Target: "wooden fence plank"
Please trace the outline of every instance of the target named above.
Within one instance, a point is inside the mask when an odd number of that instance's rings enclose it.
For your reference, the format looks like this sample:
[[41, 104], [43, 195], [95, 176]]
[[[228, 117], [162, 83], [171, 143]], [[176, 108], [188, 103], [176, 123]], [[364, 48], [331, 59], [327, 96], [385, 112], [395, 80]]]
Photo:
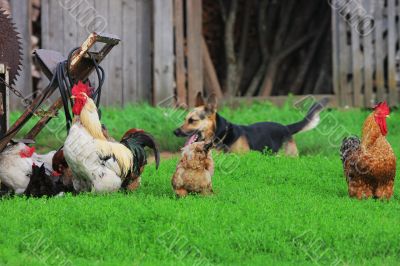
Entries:
[[188, 102], [191, 107], [195, 105], [196, 96], [198, 93], [203, 91], [203, 81], [202, 46], [202, 4], [201, 0], [186, 0], [187, 24], [187, 44], [188, 76]]
[[[120, 49], [120, 47], [116, 46], [111, 52], [109, 56], [108, 56], [102, 61], [101, 66], [104, 69], [105, 73], [105, 80], [103, 86], [101, 100], [101, 104], [104, 105], [112, 105], [112, 102], [110, 100], [109, 94], [111, 90], [111, 86], [110, 85], [112, 77], [111, 78], [109, 68], [110, 62], [110, 58], [113, 57], [114, 50]], [[101, 28], [99, 25], [99, 29], [103, 29], [102, 31], [105, 32], [111, 32], [109, 29], [109, 0], [96, 0], [95, 2], [95, 6], [94, 6], [98, 17], [97, 19], [100, 24], [100, 20], [104, 20], [106, 23], [103, 28]], [[121, 37], [123, 36], [118, 36]]]
[[[48, 32], [46, 33], [42, 32], [42, 34], [49, 34], [49, 40], [48, 38], [49, 43], [46, 45], [46, 49], [57, 51], [63, 54], [64, 50], [64, 20], [63, 5], [59, 4], [61, 3], [65, 4], [65, 1], [61, 2], [57, 1], [49, 0], [48, 4], [49, 12], [49, 17], [47, 21], [49, 23]], [[60, 96], [59, 92], [55, 92], [47, 101], [52, 102], [56, 100]], [[45, 88], [49, 82], [48, 80], [43, 84], [43, 88]], [[44, 75], [41, 76], [44, 77]], [[42, 24], [43, 26], [43, 21]]]
[[348, 82], [347, 78], [349, 65], [350, 54], [348, 49], [347, 40], [347, 24], [343, 19], [338, 18], [338, 34], [337, 38], [339, 39], [339, 72], [340, 88], [339, 92], [340, 96], [340, 105], [343, 106], [349, 105], [348, 97], [347, 92], [348, 94]]
[[187, 105], [187, 98], [186, 77], [185, 56], [184, 52], [185, 48], [184, 25], [184, 4], [183, 0], [174, 0], [174, 11], [175, 39], [175, 54], [176, 58], [175, 61], [176, 65], [176, 69], [177, 103], [180, 105]]
[[154, 24], [153, 38], [154, 42], [153, 74], [154, 78], [154, 92], [153, 103], [156, 104], [174, 96], [174, 51], [173, 28], [173, 4], [172, 0], [153, 0]]
[[137, 23], [138, 27], [137, 42], [137, 50], [135, 54], [134, 53], [137, 75], [136, 87], [137, 95], [137, 101], [147, 102], [151, 102], [152, 96], [152, 78], [151, 74], [152, 68], [152, 35], [151, 37], [152, 29], [152, 5], [151, 1], [147, 0], [141, 0], [137, 2], [137, 13], [138, 19]]
[[137, 40], [138, 34], [140, 30], [138, 27], [138, 18], [137, 1], [127, 1], [123, 2], [122, 15], [122, 31], [123, 41], [122, 45], [123, 61], [123, 103], [133, 102], [137, 102], [137, 90], [139, 90], [138, 85], [136, 82], [138, 77], [137, 76], [137, 62], [135, 62], [137, 59], [138, 49]]
[[[352, 54], [352, 58], [353, 86], [353, 105], [357, 107], [361, 107], [363, 105], [362, 100], [362, 73], [361, 71], [363, 67], [363, 60], [361, 52], [360, 41], [360, 34], [358, 28], [352, 25], [351, 30], [351, 38]], [[353, 16], [354, 14], [354, 24], [358, 25], [360, 21], [360, 18], [358, 10], [355, 10]]]
[[386, 100], [385, 93], [385, 87], [384, 66], [384, 60], [385, 56], [384, 45], [383, 38], [384, 40], [383, 31], [384, 33], [383, 26], [383, 18], [384, 0], [375, 0], [374, 19], [375, 17], [375, 44], [376, 76], [376, 80], [377, 94], [376, 101], [382, 101]]
[[[50, 34], [49, 36], [50, 28], [49, 20], [50, 16], [50, 3], [48, 3], [52, 0], [41, 0], [41, 32], [42, 30], [41, 39], [41, 44], [43, 49], [49, 49], [50, 41]], [[43, 77], [45, 76], [44, 74]]]
[[80, 43], [78, 40], [78, 29], [76, 25], [77, 24], [76, 19], [76, 18], [72, 16], [71, 11], [71, 10], [75, 5], [76, 7], [76, 1], [74, 6], [73, 1], [65, 2], [64, 0], [65, 4], [62, 8], [64, 24], [63, 26], [64, 28], [64, 41], [63, 39], [64, 47], [62, 53], [64, 56], [68, 56], [69, 52], [74, 48], [80, 45]]
[[202, 53], [204, 69], [204, 86], [207, 91], [208, 89], [208, 93], [215, 93], [216, 97], [220, 99], [224, 97], [222, 91], [217, 75], [215, 68], [210, 55], [207, 44], [204, 38], [202, 38]]
[[[364, 34], [363, 38], [364, 50], [364, 91], [364, 107], [370, 107], [374, 106], [373, 87], [374, 57], [373, 36], [373, 32], [370, 32], [371, 25], [368, 20], [364, 20], [363, 26]], [[364, 7], [367, 14], [373, 14], [373, 6], [371, 0], [364, 0]]]
[[[110, 55], [109, 62], [109, 85], [110, 87], [106, 89], [107, 93], [108, 101], [113, 104], [111, 105], [122, 106], [123, 104], [123, 53], [122, 46], [118, 46], [114, 48]], [[122, 40], [123, 40], [122, 30], [123, 26], [121, 16], [122, 18], [123, 7], [121, 1], [113, 1], [109, 0], [109, 31], [118, 36], [121, 36]]]
[[397, 30], [395, 22], [396, 18], [396, 5], [395, 0], [388, 0], [388, 12], [387, 10], [388, 18], [388, 77], [389, 99], [389, 106], [393, 106], [397, 104], [398, 97], [396, 77], [396, 50], [397, 34]]
[[48, 20], [49, 26], [49, 32], [43, 34], [48, 34], [49, 36], [49, 43], [47, 44], [47, 48], [50, 49], [61, 52], [61, 54], [64, 50], [64, 31], [63, 16], [63, 12], [61, 7], [58, 1], [53, 1], [49, 0], [49, 16]]
[[[331, 11], [332, 29], [331, 27], [332, 33], [332, 68], [333, 74], [332, 72], [333, 78], [333, 91], [337, 98], [337, 102], [340, 102], [340, 81], [339, 77], [340, 73], [339, 66], [340, 59], [339, 58], [339, 22], [340, 24], [338, 13], [336, 9], [332, 8]], [[333, 7], [334, 6], [335, 6], [337, 0], [332, 0]]]
[[[10, 0], [11, 8], [11, 12], [13, 20], [16, 26], [21, 38], [22, 50], [23, 55], [21, 64], [22, 62], [21, 70], [17, 79], [15, 86], [16, 88], [20, 89], [24, 96], [32, 95], [32, 80], [31, 65], [32, 61], [31, 50], [31, 35], [32, 31], [31, 26], [31, 5], [30, 1]], [[10, 110], [23, 109], [24, 105], [21, 99], [17, 98], [12, 92], [10, 95]]]

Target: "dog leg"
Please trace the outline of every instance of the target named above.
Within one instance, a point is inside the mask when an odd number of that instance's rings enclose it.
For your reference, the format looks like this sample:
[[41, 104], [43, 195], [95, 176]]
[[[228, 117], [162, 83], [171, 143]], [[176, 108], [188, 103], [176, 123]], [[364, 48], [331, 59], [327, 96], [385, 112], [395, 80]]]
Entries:
[[290, 140], [284, 144], [285, 153], [287, 156], [291, 156], [296, 157], [299, 155], [298, 152], [297, 146], [294, 140], [292, 139]]
[[188, 195], [188, 191], [185, 189], [182, 188], [180, 189], [175, 190], [176, 195], [179, 197], [184, 197]]

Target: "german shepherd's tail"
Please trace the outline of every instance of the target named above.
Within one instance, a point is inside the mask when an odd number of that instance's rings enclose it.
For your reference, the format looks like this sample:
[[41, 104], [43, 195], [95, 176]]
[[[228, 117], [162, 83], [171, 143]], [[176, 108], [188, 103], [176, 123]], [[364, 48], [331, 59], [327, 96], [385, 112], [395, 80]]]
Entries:
[[320, 120], [320, 112], [325, 108], [329, 101], [329, 98], [323, 98], [323, 99], [316, 103], [312, 105], [304, 119], [301, 121], [287, 126], [291, 134], [293, 135], [297, 133], [302, 132], [308, 131], [314, 129], [319, 124]]

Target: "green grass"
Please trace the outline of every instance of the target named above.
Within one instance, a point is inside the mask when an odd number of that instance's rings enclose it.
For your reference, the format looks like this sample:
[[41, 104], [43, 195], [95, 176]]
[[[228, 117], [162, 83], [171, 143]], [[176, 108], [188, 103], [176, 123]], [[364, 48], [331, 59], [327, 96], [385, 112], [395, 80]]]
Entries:
[[[338, 147], [343, 136], [349, 134], [359, 134], [360, 128], [368, 112], [357, 110], [332, 110], [324, 113], [320, 129], [295, 137], [302, 155], [298, 158], [288, 158], [284, 156], [268, 156], [255, 152], [240, 156], [214, 153], [216, 171], [213, 181], [215, 194], [209, 197], [191, 196], [184, 199], [175, 199], [170, 183], [178, 158], [163, 160], [157, 172], [152, 164], [146, 168], [141, 188], [133, 193], [125, 194], [67, 196], [62, 198], [38, 199], [13, 198], [0, 201], [0, 265], [48, 265], [69, 262], [73, 265], [208, 265], [328, 265], [336, 265], [336, 262], [351, 265], [400, 265], [400, 196], [398, 188], [390, 202], [350, 200], [347, 196], [347, 191], [338, 154]], [[179, 123], [170, 121], [171, 110], [157, 109], [146, 106], [130, 106], [122, 112], [117, 109], [103, 109], [104, 120], [114, 136], [120, 136], [128, 127], [141, 127], [153, 133], [164, 150], [176, 151], [182, 141], [174, 138], [171, 132]], [[235, 110], [224, 108], [220, 111], [225, 117], [236, 123], [247, 123], [269, 120], [285, 123], [294, 122], [302, 116], [288, 104], [282, 109], [259, 103], [249, 107], [242, 106]], [[389, 139], [398, 155], [400, 151], [398, 123], [400, 116], [396, 112], [389, 121]], [[38, 146], [44, 145], [49, 149], [60, 143], [53, 142], [54, 135], [45, 132], [38, 141]], [[346, 129], [340, 132], [333, 121]]]

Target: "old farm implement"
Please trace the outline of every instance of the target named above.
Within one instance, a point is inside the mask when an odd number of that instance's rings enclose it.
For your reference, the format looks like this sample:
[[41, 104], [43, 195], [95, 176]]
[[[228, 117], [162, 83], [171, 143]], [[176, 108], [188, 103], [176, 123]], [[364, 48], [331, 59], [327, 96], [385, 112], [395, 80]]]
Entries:
[[[103, 70], [99, 65], [112, 49], [116, 45], [121, 41], [118, 37], [110, 34], [104, 34], [92, 33], [81, 46], [73, 49], [66, 58], [58, 52], [54, 51], [40, 49], [35, 51], [34, 56], [35, 62], [50, 81], [49, 85], [37, 94], [34, 99], [23, 99], [23, 95], [18, 95], [26, 104], [26, 108], [23, 114], [17, 120], [7, 131], [3, 131], [0, 137], [0, 153], [17, 134], [21, 129], [34, 115], [39, 113], [41, 118], [25, 137], [28, 140], [34, 140], [35, 138], [51, 119], [56, 115], [58, 110], [64, 107], [67, 124], [67, 129], [69, 129], [72, 119], [68, 106], [70, 101], [70, 90], [74, 83], [80, 80], [87, 80], [91, 73], [95, 71], [99, 80], [97, 89], [95, 90], [94, 99], [98, 105], [100, 101], [101, 89], [104, 80], [105, 74]], [[60, 97], [46, 110], [41, 109], [43, 104], [58, 88], [60, 92]], [[13, 93], [18, 92], [11, 84], [7, 82], [10, 78], [3, 78], [2, 87], [8, 87]], [[0, 113], [2, 120], [2, 130], [7, 123], [8, 115], [8, 111], [3, 109], [3, 114]], [[0, 90], [3, 95], [7, 95], [7, 90]], [[2, 72], [1, 63], [0, 63], [0, 76]], [[7, 67], [5, 67], [3, 72], [7, 72]], [[96, 51], [96, 47], [101, 47]], [[8, 102], [3, 100], [3, 104]]]

